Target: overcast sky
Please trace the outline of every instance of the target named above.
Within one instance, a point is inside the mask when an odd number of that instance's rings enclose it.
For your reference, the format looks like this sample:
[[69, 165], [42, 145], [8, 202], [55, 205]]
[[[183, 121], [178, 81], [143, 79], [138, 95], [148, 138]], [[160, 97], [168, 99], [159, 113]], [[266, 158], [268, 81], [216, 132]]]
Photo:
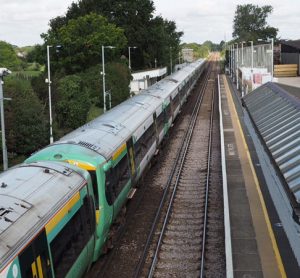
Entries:
[[[165, 18], [176, 21], [178, 30], [184, 31], [183, 41], [201, 43], [206, 40], [210, 40], [217, 43], [224, 39], [228, 40], [231, 39], [233, 18], [236, 5], [251, 3], [261, 5], [272, 5], [274, 10], [268, 21], [270, 25], [279, 29], [279, 36], [284, 39], [300, 39], [300, 0], [254, 0], [250, 1], [238, 0], [160, 0], [154, 0], [157, 15], [161, 15]], [[32, 45], [42, 42], [40, 34], [47, 31], [49, 20], [55, 16], [62, 15], [66, 12], [67, 8], [74, 0], [0, 0], [0, 39], [19, 46]]]

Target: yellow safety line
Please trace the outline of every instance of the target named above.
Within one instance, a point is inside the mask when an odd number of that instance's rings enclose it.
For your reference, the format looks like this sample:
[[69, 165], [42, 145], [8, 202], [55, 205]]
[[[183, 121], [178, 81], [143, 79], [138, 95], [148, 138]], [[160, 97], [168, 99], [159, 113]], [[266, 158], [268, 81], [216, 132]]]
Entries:
[[[271, 224], [268, 214], [264, 199], [262, 194], [257, 176], [253, 165], [249, 151], [240, 122], [235, 106], [236, 105], [233, 105], [234, 109], [234, 112], [237, 119], [237, 122], [242, 139], [246, 152], [247, 156], [255, 183], [256, 187], [259, 197], [263, 211], [264, 216], [267, 226], [268, 230], [271, 240], [276, 259], [278, 267], [282, 277], [285, 278], [287, 277], [286, 274], [280, 254], [278, 248]], [[226, 78], [223, 77], [227, 88], [230, 91]], [[234, 103], [233, 100], [231, 93], [229, 93], [230, 98], [232, 103]]]

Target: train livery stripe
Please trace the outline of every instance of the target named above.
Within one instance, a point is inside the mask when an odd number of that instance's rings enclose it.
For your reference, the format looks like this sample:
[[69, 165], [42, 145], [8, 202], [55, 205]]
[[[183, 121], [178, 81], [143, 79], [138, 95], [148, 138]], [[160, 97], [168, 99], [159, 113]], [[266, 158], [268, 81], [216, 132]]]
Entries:
[[126, 148], [126, 143], [125, 143], [113, 154], [112, 158], [113, 160], [117, 160], [119, 156], [123, 153]]
[[43, 272], [41, 258], [42, 257], [38, 256], [36, 262], [37, 262], [38, 272], [39, 278], [43, 278]]
[[81, 193], [77, 192], [59, 212], [51, 219], [45, 227], [46, 232], [47, 236], [57, 225], [64, 217], [64, 216], [68, 214], [74, 206], [80, 199], [80, 194]]
[[98, 226], [99, 223], [100, 215], [100, 211], [98, 208], [96, 211], [96, 223]]
[[82, 169], [89, 170], [87, 171], [94, 170], [95, 172], [96, 168], [96, 167], [87, 163], [81, 162], [74, 160], [64, 160], [70, 164], [74, 165]]
[[36, 262], [35, 261], [31, 264], [32, 276], [33, 277], [38, 277], [37, 273]]

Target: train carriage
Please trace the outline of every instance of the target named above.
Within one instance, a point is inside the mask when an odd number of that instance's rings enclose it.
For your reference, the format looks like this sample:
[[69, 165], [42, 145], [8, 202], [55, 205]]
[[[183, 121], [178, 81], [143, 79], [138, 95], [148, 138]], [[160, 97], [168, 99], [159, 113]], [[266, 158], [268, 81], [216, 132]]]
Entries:
[[178, 113], [183, 102], [203, 70], [204, 60], [200, 60], [164, 79], [140, 94], [125, 101], [103, 115], [63, 137], [58, 141], [33, 155], [26, 162], [49, 160], [68, 162], [88, 171], [92, 177], [94, 191], [96, 198], [96, 216], [97, 236], [94, 257], [95, 261], [102, 253], [106, 243], [111, 236], [110, 228], [130, 194], [136, 182], [143, 172], [156, 151]]
[[66, 163], [46, 162], [37, 162], [39, 163], [24, 164], [14, 167], [0, 175], [0, 277], [69, 277], [82, 276], [89, 267], [91, 263], [94, 250], [95, 232], [94, 197], [90, 177], [86, 172]]
[[199, 60], [157, 83], [137, 96], [131, 98], [89, 123], [72, 132], [53, 144], [34, 154], [22, 164], [11, 169], [0, 175], [0, 278], [9, 277], [81, 277], [95, 260], [102, 254], [111, 235], [111, 227], [139, 178], [146, 168], [168, 131], [196, 81], [204, 69], [205, 61]]

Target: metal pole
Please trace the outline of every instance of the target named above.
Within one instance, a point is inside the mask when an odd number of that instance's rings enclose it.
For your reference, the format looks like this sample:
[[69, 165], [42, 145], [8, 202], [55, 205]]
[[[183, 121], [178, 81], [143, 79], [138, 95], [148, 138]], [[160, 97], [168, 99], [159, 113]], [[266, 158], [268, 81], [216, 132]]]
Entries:
[[228, 51], [228, 57], [229, 63], [228, 64], [229, 68], [229, 72], [231, 75], [231, 47], [229, 44]]
[[170, 67], [171, 75], [173, 73], [172, 68], [172, 47], [170, 47]]
[[274, 68], [273, 70], [274, 64], [274, 38], [271, 38], [271, 42], [272, 46], [271, 44], [272, 51], [271, 60], [272, 58], [271, 63], [271, 80], [273, 83], [273, 78]]
[[229, 48], [230, 60], [230, 75], [232, 78], [232, 48], [231, 44]]
[[131, 70], [131, 56], [130, 51], [131, 47], [128, 47], [129, 55], [129, 70]]
[[236, 77], [237, 89], [239, 89], [239, 85], [238, 74], [238, 61], [239, 63], [238, 56], [238, 43], [236, 43], [237, 47], [236, 52], [237, 50], [236, 57]]
[[53, 122], [52, 117], [52, 108], [51, 91], [51, 86], [50, 69], [50, 53], [49, 49], [53, 46], [47, 45], [47, 57], [48, 75], [48, 83], [49, 101], [49, 116], [50, 134], [50, 144], [54, 143], [53, 142], [53, 138], [52, 123]]
[[231, 78], [233, 78], [233, 45], [231, 45], [231, 50], [230, 48], [231, 52], [230, 50], [231, 54]]
[[232, 63], [232, 67], [233, 71], [232, 69], [232, 76], [234, 82], [235, 76], [235, 65], [236, 61], [235, 56], [235, 50], [234, 45], [233, 43], [232, 50], [232, 56], [233, 58]]
[[243, 52], [243, 46], [244, 42], [242, 42], [242, 67], [244, 64], [244, 58], [243, 55], [244, 57]]
[[2, 84], [3, 82], [1, 77], [0, 79], [0, 100], [1, 118], [1, 126], [2, 142], [3, 160], [3, 169], [4, 171], [8, 169], [8, 163], [7, 152], [5, 134], [5, 128], [4, 111], [4, 100]]
[[105, 64], [104, 53], [104, 47], [102, 44], [102, 67], [103, 83], [103, 108], [104, 114], [106, 111], [106, 99], [105, 84], [105, 67], [104, 62]]
[[109, 100], [110, 110], [111, 108], [111, 92], [109, 92]]
[[254, 64], [253, 60], [254, 50], [253, 41], [250, 41], [251, 45], [251, 68], [253, 72], [253, 66], [254, 68], [253, 62]]
[[233, 78], [233, 45], [231, 45], [231, 78]]

